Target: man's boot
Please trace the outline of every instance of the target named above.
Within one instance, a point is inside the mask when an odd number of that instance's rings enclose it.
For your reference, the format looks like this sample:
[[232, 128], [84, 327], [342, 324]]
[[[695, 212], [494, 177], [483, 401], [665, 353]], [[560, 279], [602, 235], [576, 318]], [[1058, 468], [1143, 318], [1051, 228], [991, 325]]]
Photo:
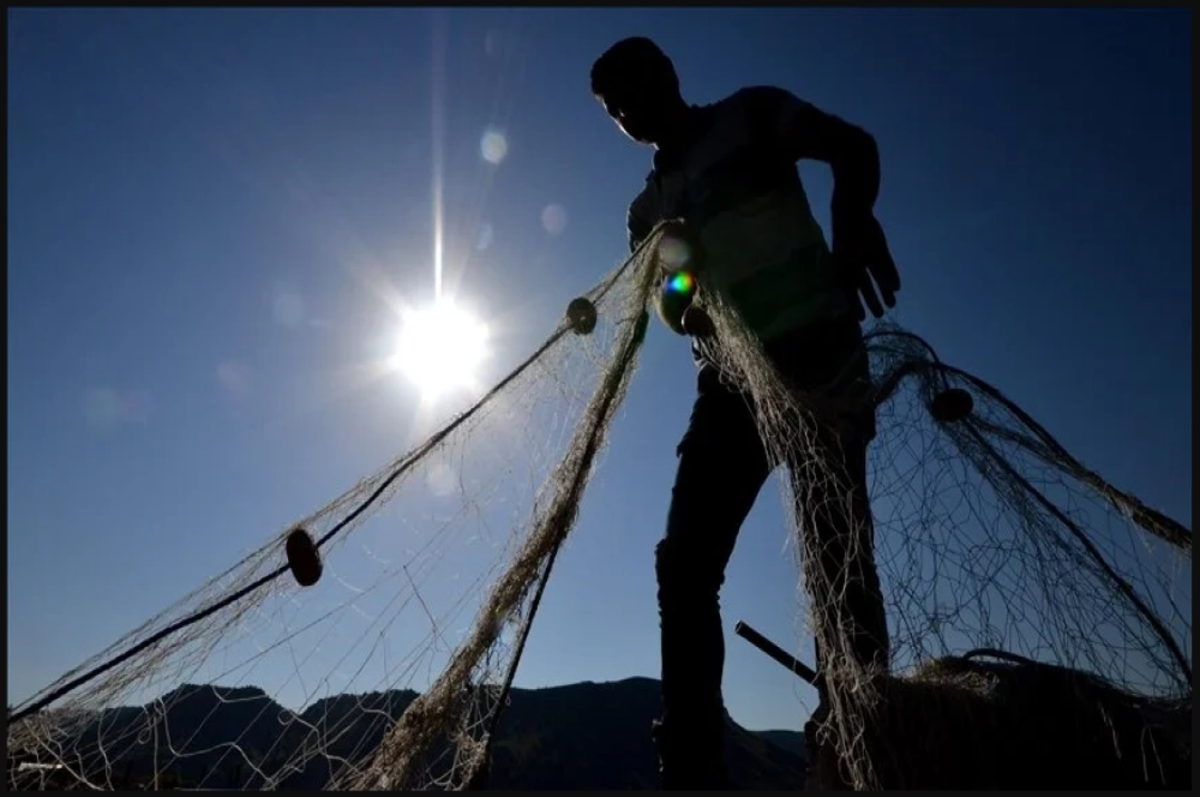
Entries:
[[653, 721], [651, 734], [659, 755], [660, 786], [662, 790], [691, 790], [712, 791], [729, 790], [731, 786], [724, 763], [723, 746], [723, 727], [705, 727], [696, 723], [673, 723], [665, 719]]
[[852, 790], [839, 753], [832, 739], [827, 736], [828, 729], [824, 727], [829, 718], [829, 707], [823, 696], [820, 702], [804, 726], [804, 732], [806, 751], [806, 777], [805, 789], [813, 791], [839, 791]]

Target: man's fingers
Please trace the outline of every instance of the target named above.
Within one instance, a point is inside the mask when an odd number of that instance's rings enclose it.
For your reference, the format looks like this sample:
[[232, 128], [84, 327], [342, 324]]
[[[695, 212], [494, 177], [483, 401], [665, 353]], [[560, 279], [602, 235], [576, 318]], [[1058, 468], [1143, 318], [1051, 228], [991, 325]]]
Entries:
[[888, 302], [889, 307], [894, 304], [894, 294], [900, 290], [900, 279], [898, 271], [889, 249], [886, 237], [880, 224], [876, 219], [871, 249], [873, 255], [869, 258], [871, 262], [873, 275], [876, 283], [885, 296], [885, 302], [888, 294], [892, 294], [892, 301]]
[[876, 318], [882, 317], [886, 309], [896, 306], [896, 294], [900, 287], [899, 274], [884, 242], [878, 242], [873, 255], [868, 253], [866, 259], [870, 266], [852, 265], [857, 259], [847, 255], [844, 247], [838, 254], [843, 283], [854, 300], [854, 309], [857, 320], [861, 322], [866, 319], [867, 309]]
[[847, 293], [850, 299], [854, 315], [857, 321], [861, 323], [865, 320], [866, 314], [861, 299], [857, 290], [851, 289]]
[[897, 267], [888, 253], [881, 261], [877, 268], [876, 279], [882, 289], [894, 294], [900, 290], [900, 278]]
[[711, 319], [703, 310], [691, 305], [684, 313], [681, 320], [681, 324], [686, 334], [696, 338], [704, 338], [709, 337], [715, 333], [715, 328]]
[[894, 307], [896, 302], [895, 291], [891, 286], [894, 281], [887, 279], [887, 273], [880, 267], [871, 269], [874, 280], [884, 304], [889, 308]]
[[865, 269], [860, 272], [859, 279], [859, 291], [867, 307], [876, 318], [880, 317], [884, 314], [884, 309], [876, 293], [871, 276], [868, 271]]
[[884, 303], [888, 307], [894, 307], [896, 300], [895, 295], [900, 289], [899, 273], [884, 240], [880, 240], [875, 248], [876, 250], [868, 268], [881, 295]]

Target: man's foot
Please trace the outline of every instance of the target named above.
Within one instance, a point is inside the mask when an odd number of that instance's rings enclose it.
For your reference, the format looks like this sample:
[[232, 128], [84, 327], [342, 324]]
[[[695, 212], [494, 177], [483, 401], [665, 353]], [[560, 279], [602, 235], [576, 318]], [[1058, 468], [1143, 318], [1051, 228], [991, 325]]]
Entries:
[[662, 790], [681, 790], [724, 791], [732, 788], [724, 763], [720, 733], [709, 734], [707, 739], [692, 733], [677, 733], [662, 720], [653, 720], [651, 735], [658, 750], [660, 770], [660, 785]]
[[846, 777], [841, 760], [835, 748], [831, 746], [831, 740], [823, 734], [828, 731], [823, 727], [828, 722], [830, 710], [823, 697], [821, 702], [804, 725], [804, 739], [806, 747], [806, 790], [839, 791], [853, 790]]

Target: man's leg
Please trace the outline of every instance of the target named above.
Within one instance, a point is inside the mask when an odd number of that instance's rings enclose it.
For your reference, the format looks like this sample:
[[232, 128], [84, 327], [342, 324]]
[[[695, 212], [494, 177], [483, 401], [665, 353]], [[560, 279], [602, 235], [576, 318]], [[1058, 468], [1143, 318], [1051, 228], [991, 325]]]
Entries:
[[724, 778], [723, 753], [724, 709], [721, 691], [724, 657], [724, 640], [718, 594], [741, 526], [770, 471], [747, 400], [721, 384], [714, 370], [706, 367], [699, 376], [698, 394], [687, 433], [678, 448], [679, 461], [664, 537], [655, 550], [661, 632], [663, 719], [656, 732], [665, 789], [719, 788]]
[[[834, 324], [798, 335], [776, 353], [778, 361], [798, 389], [820, 391], [861, 407], [841, 417], [836, 428], [823, 428], [808, 451], [795, 452], [798, 457], [789, 468], [801, 526], [804, 572], [819, 623], [825, 624], [814, 639], [817, 668], [824, 675], [832, 655], [820, 641], [838, 623], [850, 636], [847, 654], [861, 664], [873, 663], [886, 670], [890, 658], [885, 609], [875, 564], [873, 527], [867, 482], [868, 445], [875, 435], [875, 413], [870, 401], [871, 382], [869, 364], [860, 329], [856, 323]], [[804, 727], [809, 766], [829, 766], [830, 760], [820, 748], [819, 728], [826, 721], [830, 706], [823, 684], [818, 687], [820, 702]], [[829, 479], [831, 468], [838, 476], [837, 486], [832, 491]], [[811, 589], [819, 581], [820, 589]]]
[[[844, 654], [861, 667], [873, 666], [886, 673], [889, 663], [889, 640], [885, 608], [874, 556], [874, 536], [867, 486], [867, 439], [851, 432], [817, 445], [822, 456], [840, 471], [839, 487], [851, 494], [828, 502], [828, 485], [815, 485], [792, 470], [793, 488], [801, 504], [798, 508], [802, 525], [805, 579], [809, 584], [818, 627], [815, 642], [817, 669], [823, 676], [838, 667]], [[820, 731], [829, 716], [830, 704], [824, 680], [819, 688], [819, 703], [804, 727], [809, 765], [820, 767], [825, 787], [831, 788], [843, 774], [828, 750], [821, 749], [826, 742]], [[822, 638], [835, 633], [842, 644], [832, 649], [822, 643]], [[815, 580], [820, 588], [811, 589]], [[805, 505], [806, 490], [810, 501]]]
[[[812, 597], [818, 614], [838, 616], [850, 637], [849, 652], [861, 666], [874, 665], [886, 669], [890, 660], [885, 608], [875, 562], [873, 525], [868, 489], [868, 445], [875, 435], [874, 409], [870, 402], [870, 367], [860, 328], [856, 323], [837, 323], [805, 333], [809, 339], [797, 339], [782, 358], [796, 388], [819, 391], [846, 405], [838, 418], [827, 417], [811, 441], [811, 450], [801, 452], [790, 470], [803, 534], [807, 535], [805, 576], [820, 581], [821, 589]], [[818, 645], [818, 658], [827, 653]], [[813, 334], [822, 342], [814, 345]]]
[[[876, 666], [886, 671], [889, 663], [889, 643], [885, 607], [875, 562], [873, 524], [867, 489], [867, 440], [850, 433], [818, 443], [821, 454], [838, 472], [837, 490], [849, 493], [831, 501], [825, 486], [796, 483], [797, 495], [803, 495], [806, 489], [816, 505], [810, 503], [802, 519], [813, 539], [805, 554], [815, 548], [819, 553], [812, 565], [823, 587], [822, 594], [814, 596], [814, 607], [824, 615], [818, 622], [840, 618], [839, 624], [848, 637], [849, 653], [860, 667]], [[818, 657], [826, 653], [818, 647]], [[826, 663], [818, 661], [821, 670]]]

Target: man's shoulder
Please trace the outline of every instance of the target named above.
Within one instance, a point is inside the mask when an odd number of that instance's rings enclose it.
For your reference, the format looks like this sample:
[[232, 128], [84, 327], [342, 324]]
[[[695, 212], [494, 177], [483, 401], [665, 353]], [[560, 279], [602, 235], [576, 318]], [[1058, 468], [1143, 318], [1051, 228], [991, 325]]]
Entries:
[[655, 183], [655, 173], [652, 167], [645, 176], [643, 184], [633, 199], [630, 204], [630, 212], [640, 211], [653, 203], [656, 188]]
[[647, 233], [658, 221], [657, 212], [656, 192], [653, 169], [647, 175], [642, 187], [630, 203], [627, 210], [627, 224], [632, 232], [636, 231], [639, 236]]
[[728, 110], [747, 114], [772, 113], [801, 102], [793, 93], [786, 89], [771, 85], [755, 85], [740, 89], [717, 103], [716, 105]]

